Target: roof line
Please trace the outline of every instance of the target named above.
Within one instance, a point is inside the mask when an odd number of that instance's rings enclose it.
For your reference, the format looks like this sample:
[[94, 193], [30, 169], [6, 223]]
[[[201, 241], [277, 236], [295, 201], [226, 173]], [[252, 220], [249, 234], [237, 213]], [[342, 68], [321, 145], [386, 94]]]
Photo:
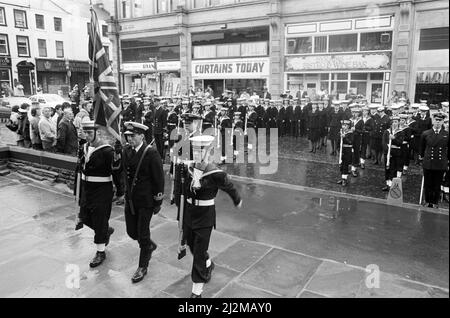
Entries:
[[49, 1], [52, 3], [60, 9], [68, 14], [70, 14], [71, 16], [72, 13], [66, 10], [62, 7], [52, 0]]

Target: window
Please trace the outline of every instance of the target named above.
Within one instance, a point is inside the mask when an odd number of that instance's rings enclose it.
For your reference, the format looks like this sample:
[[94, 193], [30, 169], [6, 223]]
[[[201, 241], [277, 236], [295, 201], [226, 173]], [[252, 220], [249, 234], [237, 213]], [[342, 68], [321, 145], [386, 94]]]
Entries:
[[45, 29], [44, 16], [42, 15], [36, 14], [35, 16], [36, 24], [36, 28], [39, 29]]
[[22, 10], [20, 10], [14, 9], [15, 27], [20, 28], [27, 28], [27, 23], [26, 12]]
[[379, 32], [361, 33], [360, 44], [360, 51], [366, 51], [387, 50], [391, 50], [392, 46], [392, 30], [387, 32]]
[[22, 57], [30, 57], [30, 54], [28, 37], [24, 36], [17, 36], [17, 43], [18, 55]]
[[179, 36], [173, 35], [174, 36], [154, 37], [141, 38], [137, 40], [127, 40], [121, 41], [122, 53], [124, 62], [139, 62], [143, 61], [148, 62], [149, 58], [158, 58], [158, 60], [180, 60], [180, 47]]
[[143, 15], [143, 10], [142, 1], [144, 0], [134, 0], [134, 4], [133, 17], [142, 17]]
[[60, 18], [55, 17], [54, 20], [54, 30], [60, 32], [62, 32], [62, 19]]
[[5, 11], [3, 7], [0, 7], [0, 25], [5, 26], [6, 26], [6, 22]]
[[318, 36], [314, 38], [314, 52], [317, 53], [323, 53], [327, 52], [327, 36]]
[[108, 25], [102, 25], [102, 35], [103, 37], [107, 37], [108, 36], [107, 32], [108, 34]]
[[268, 55], [268, 43], [266, 42], [251, 42], [249, 43], [241, 43], [241, 56], [263, 56]]
[[301, 37], [297, 38], [288, 38], [287, 41], [287, 50], [288, 54], [299, 54], [312, 53], [312, 37]]
[[42, 57], [47, 57], [47, 51], [46, 40], [44, 39], [38, 39], [38, 44], [39, 56]]
[[440, 28], [423, 29], [420, 31], [420, 35], [419, 50], [430, 50], [449, 49], [449, 27], [444, 27]]
[[206, 3], [206, 1], [204, 0], [193, 0], [193, 8], [201, 8], [205, 7]]
[[[240, 56], [241, 52], [241, 46], [238, 44], [225, 44], [223, 45], [211, 46], [216, 48], [217, 56], [217, 57], [224, 57], [236, 56]], [[212, 56], [215, 57], [216, 57], [216, 56]]]
[[56, 56], [59, 58], [63, 58], [64, 56], [64, 46], [62, 41], [56, 41]]
[[5, 34], [0, 34], [0, 55], [9, 55], [9, 51], [8, 36]]
[[131, 15], [130, 4], [130, 0], [123, 0], [122, 3], [122, 18], [129, 18]]
[[357, 42], [358, 34], [341, 34], [337, 35], [330, 35], [329, 38], [329, 52], [350, 52], [357, 51]]
[[171, 12], [171, 5], [170, 7], [171, 1], [169, 0], [157, 0], [157, 13], [166, 13]]

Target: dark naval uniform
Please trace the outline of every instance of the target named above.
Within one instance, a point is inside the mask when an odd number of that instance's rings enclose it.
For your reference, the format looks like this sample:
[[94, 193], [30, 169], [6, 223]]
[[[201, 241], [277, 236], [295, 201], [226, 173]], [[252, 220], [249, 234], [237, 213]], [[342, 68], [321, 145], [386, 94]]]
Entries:
[[424, 189], [425, 201], [430, 204], [437, 205], [438, 203], [440, 192], [440, 188], [444, 174], [448, 169], [448, 161], [449, 155], [448, 140], [449, 132], [442, 128], [437, 132], [433, 129], [426, 130], [421, 136], [420, 147], [420, 155], [423, 160]]
[[171, 139], [172, 133], [174, 131], [176, 131], [178, 124], [178, 116], [176, 112], [175, 111], [171, 111], [168, 113], [167, 120], [167, 129], [169, 144], [169, 149], [171, 149], [177, 139]]
[[[342, 155], [340, 167], [340, 171], [343, 179], [337, 182], [343, 185], [343, 186], [347, 185], [347, 179], [349, 172], [349, 167], [352, 163], [353, 155], [353, 144], [354, 134], [350, 129], [345, 132], [341, 130], [342, 138], [342, 149], [339, 151], [342, 151]], [[348, 121], [344, 120], [340, 122], [342, 124]], [[350, 125], [350, 123], [347, 124]]]
[[[397, 176], [397, 172], [403, 172], [403, 164], [401, 148], [404, 140], [404, 134], [403, 130], [399, 129], [392, 131], [392, 127], [384, 132], [382, 140], [383, 147], [386, 160], [385, 161], [385, 180], [388, 186], [382, 189], [385, 191], [387, 191], [391, 185], [392, 179]], [[391, 133], [396, 138], [391, 141], [390, 159], [389, 166], [387, 166], [388, 157], [387, 156], [389, 149], [389, 142]]]
[[232, 127], [232, 122], [228, 115], [225, 115], [220, 118], [220, 124], [219, 122], [221, 137], [221, 142], [222, 154], [221, 159], [225, 161], [226, 155], [226, 146], [225, 141], [226, 143], [226, 136], [227, 132], [229, 134]]
[[160, 107], [155, 110], [154, 119], [154, 135], [156, 146], [161, 158], [163, 159], [164, 153], [164, 140], [163, 136], [167, 125], [167, 114], [163, 107]]

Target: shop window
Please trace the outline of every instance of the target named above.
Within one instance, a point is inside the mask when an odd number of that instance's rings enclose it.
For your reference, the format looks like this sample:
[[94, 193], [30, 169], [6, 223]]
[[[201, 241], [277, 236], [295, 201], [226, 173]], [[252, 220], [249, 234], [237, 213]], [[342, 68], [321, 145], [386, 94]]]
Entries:
[[449, 49], [449, 27], [441, 27], [443, 28], [438, 28], [424, 29], [420, 30], [420, 35], [419, 50], [430, 50]]
[[245, 90], [246, 90], [251, 96], [254, 91], [258, 93], [258, 94], [264, 91], [263, 90], [263, 89], [266, 84], [266, 80], [264, 79], [226, 79], [225, 82], [225, 89], [232, 90], [236, 90], [239, 95]]
[[263, 56], [268, 55], [268, 51], [267, 49], [268, 45], [267, 42], [251, 42], [249, 43], [242, 43], [240, 44], [241, 50], [241, 56]]
[[351, 83], [350, 81], [350, 86], [349, 93], [355, 95], [361, 95], [366, 96], [367, 92], [367, 82], [356, 82], [352, 81]]
[[61, 41], [56, 41], [56, 57], [59, 58], [63, 58], [64, 56], [64, 43]]
[[63, 19], [56, 17], [54, 19], [54, 30], [58, 32], [62, 32], [62, 20]]
[[332, 75], [332, 79], [335, 80], [347, 80], [348, 78], [348, 73], [333, 73]]
[[379, 32], [361, 33], [360, 44], [360, 51], [367, 51], [388, 50], [392, 50], [392, 31], [386, 31], [384, 32]]
[[367, 80], [367, 73], [351, 73], [351, 80]]
[[216, 47], [217, 57], [235, 57], [240, 56], [241, 52], [241, 46], [238, 44], [226, 44], [224, 45], [217, 45]]
[[217, 31], [213, 32], [197, 33], [192, 33], [192, 46], [205, 45], [236, 43], [261, 42], [268, 42], [270, 33], [269, 28], [264, 26], [265, 27], [258, 27], [242, 29], [230, 29]]
[[370, 78], [371, 80], [375, 80], [382, 81], [383, 79], [383, 75], [385, 74], [380, 72], [378, 73], [370, 73]]
[[14, 9], [15, 27], [18, 28], [27, 28], [27, 23], [26, 12], [22, 10], [20, 10]]
[[301, 54], [312, 53], [312, 37], [301, 37], [297, 38], [288, 38], [287, 41], [287, 50], [288, 54]]
[[314, 52], [317, 53], [323, 53], [327, 52], [327, 36], [318, 36], [314, 38]]
[[6, 26], [6, 22], [5, 11], [3, 7], [0, 7], [0, 25], [5, 26]]
[[5, 34], [0, 34], [0, 55], [9, 55], [9, 51], [8, 36]]
[[329, 38], [329, 52], [352, 52], [357, 51], [357, 41], [358, 35], [356, 34], [340, 34], [338, 35], [330, 35]]
[[36, 23], [36, 27], [37, 29], [41, 29], [43, 30], [45, 29], [44, 16], [42, 15], [36, 14], [35, 17]]
[[329, 80], [329, 75], [331, 74], [327, 73], [321, 73], [320, 75], [320, 79], [323, 80]]
[[47, 57], [47, 51], [46, 40], [44, 39], [38, 39], [38, 44], [39, 56], [42, 57]]
[[[348, 91], [348, 82], [344, 81], [346, 82], [332, 82], [331, 85], [332, 95], [334, 95], [338, 97], [339, 99], [343, 99], [346, 97], [341, 95], [346, 95]], [[344, 98], [341, 98], [342, 97]]]
[[103, 37], [107, 37], [108, 35], [108, 25], [102, 25], [102, 35]]
[[28, 37], [22, 36], [17, 36], [17, 43], [18, 55], [21, 57], [30, 57], [29, 42]]
[[198, 46], [194, 47], [194, 58], [200, 58], [198, 59], [205, 58], [215, 58], [217, 53], [216, 45], [210, 45], [206, 46]]

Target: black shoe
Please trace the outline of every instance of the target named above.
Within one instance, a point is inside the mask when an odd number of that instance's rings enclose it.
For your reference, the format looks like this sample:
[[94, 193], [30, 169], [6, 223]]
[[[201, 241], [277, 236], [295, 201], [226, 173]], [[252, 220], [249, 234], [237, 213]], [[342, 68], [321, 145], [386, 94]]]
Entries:
[[428, 203], [427, 207], [432, 208], [433, 208], [433, 204], [432, 203]]
[[133, 275], [131, 279], [133, 283], [135, 283], [139, 282], [144, 278], [147, 273], [147, 268], [145, 267], [139, 267]]
[[106, 258], [106, 253], [104, 252], [97, 251], [95, 257], [93, 259], [89, 264], [91, 268], [97, 267], [97, 266], [101, 265]]
[[312, 149], [308, 152], [313, 153], [314, 151], [314, 149]]
[[342, 182], [342, 186], [347, 186], [348, 182], [346, 179], [343, 179]]
[[197, 294], [192, 293], [190, 297], [191, 298], [202, 298], [201, 294], [199, 295], [195, 295]]
[[353, 177], [358, 177], [358, 175], [356, 171], [353, 171], [351, 172]]
[[207, 269], [206, 283], [207, 283], [211, 280], [212, 274], [213, 269], [214, 271], [215, 266], [214, 262], [211, 262], [211, 264]]
[[337, 184], [342, 184], [344, 180], [345, 179], [340, 179], [342, 180], [337, 181]]
[[382, 191], [386, 192], [389, 191], [389, 186], [386, 185], [386, 186], [382, 188]]
[[105, 243], [105, 246], [109, 246], [108, 245], [110, 241], [110, 237], [114, 232], [114, 228], [110, 227], [108, 229], [107, 239]]
[[83, 222], [79, 221], [79, 223], [78, 221], [75, 227], [75, 230], [78, 230], [83, 228]]

